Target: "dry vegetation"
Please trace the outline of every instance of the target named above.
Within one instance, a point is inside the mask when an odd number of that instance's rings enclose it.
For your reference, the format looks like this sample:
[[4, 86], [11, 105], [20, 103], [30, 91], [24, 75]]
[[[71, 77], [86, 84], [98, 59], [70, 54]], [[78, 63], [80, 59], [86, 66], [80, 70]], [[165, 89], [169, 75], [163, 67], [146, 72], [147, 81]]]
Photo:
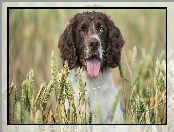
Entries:
[[[85, 106], [85, 83], [82, 78], [83, 69], [78, 68], [77, 73], [77, 79], [80, 99], [76, 108], [74, 99], [75, 91], [73, 91], [73, 87], [69, 77], [69, 69], [66, 63], [61, 71], [58, 70], [58, 65], [57, 58], [52, 52], [51, 63], [51, 80], [47, 83], [42, 83], [35, 99], [34, 94], [34, 74], [33, 70], [30, 70], [22, 84], [22, 97], [18, 100], [16, 96], [17, 89], [13, 82], [9, 88], [10, 106], [10, 123], [15, 123], [40, 124], [44, 123], [45, 124], [88, 124], [92, 123], [92, 116], [90, 111], [86, 111]], [[125, 83], [129, 83], [128, 84], [132, 91], [129, 100], [125, 100], [128, 105], [128, 108], [125, 113], [125, 117], [126, 123], [137, 124], [166, 124], [166, 64], [165, 60], [161, 59], [161, 62], [158, 58], [155, 65], [151, 70], [147, 69], [148, 74], [153, 74], [147, 78], [147, 83], [143, 85], [145, 85], [145, 89], [142, 90], [143, 87], [140, 86], [143, 76], [142, 72], [137, 78], [135, 71], [138, 72], [137, 68], [142, 63], [136, 64], [136, 59], [137, 51], [135, 46], [132, 54], [131, 65], [128, 64], [128, 68], [131, 70], [130, 73], [132, 77], [130, 81], [126, 79], [122, 73], [122, 69], [120, 67], [120, 72], [122, 76], [123, 82], [123, 88]], [[51, 99], [51, 96], [56, 99], [56, 102], [52, 102], [51, 105], [47, 102]], [[67, 101], [69, 105], [69, 109], [66, 109], [65, 101]], [[57, 107], [53, 110], [50, 108], [53, 104]], [[112, 104], [114, 109], [115, 107], [116, 104]], [[56, 94], [58, 96], [52, 96]], [[137, 66], [136, 68], [135, 63]]]

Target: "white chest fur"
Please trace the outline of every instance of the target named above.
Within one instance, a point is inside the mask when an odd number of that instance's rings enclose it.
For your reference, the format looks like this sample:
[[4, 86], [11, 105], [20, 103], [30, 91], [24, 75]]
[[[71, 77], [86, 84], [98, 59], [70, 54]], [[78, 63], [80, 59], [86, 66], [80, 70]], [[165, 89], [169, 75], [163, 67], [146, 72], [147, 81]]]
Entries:
[[[87, 106], [93, 114], [94, 115], [95, 115], [93, 123], [123, 123], [123, 118], [122, 111], [120, 103], [120, 101], [118, 101], [116, 109], [114, 113], [113, 118], [114, 122], [112, 122], [110, 117], [114, 102], [117, 94], [118, 94], [119, 90], [119, 89], [115, 87], [113, 82], [111, 69], [108, 69], [99, 74], [97, 78], [90, 78], [84, 71], [83, 78], [83, 79], [86, 83], [86, 90], [85, 96], [87, 104], [90, 104], [90, 106]], [[74, 90], [77, 91], [77, 83], [75, 74], [75, 70], [72, 70], [71, 73], [71, 78]], [[78, 100], [78, 95], [75, 95], [75, 100]]]

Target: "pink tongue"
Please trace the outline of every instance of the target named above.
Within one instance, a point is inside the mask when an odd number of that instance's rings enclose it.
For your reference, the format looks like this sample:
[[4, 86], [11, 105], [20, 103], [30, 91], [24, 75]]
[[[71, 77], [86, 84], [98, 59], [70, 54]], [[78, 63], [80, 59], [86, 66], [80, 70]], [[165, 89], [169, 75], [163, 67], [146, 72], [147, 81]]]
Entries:
[[87, 71], [90, 77], [93, 78], [97, 77], [98, 73], [99, 75], [100, 67], [100, 61], [99, 60], [94, 58], [95, 59], [91, 59], [86, 61], [87, 63]]

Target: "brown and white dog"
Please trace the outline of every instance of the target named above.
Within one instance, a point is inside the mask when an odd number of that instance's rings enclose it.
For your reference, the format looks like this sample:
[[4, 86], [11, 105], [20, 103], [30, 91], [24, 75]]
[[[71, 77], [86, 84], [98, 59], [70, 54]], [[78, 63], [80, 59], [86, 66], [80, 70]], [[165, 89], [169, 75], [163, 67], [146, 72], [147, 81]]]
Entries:
[[[109, 116], [112, 110], [112, 106], [116, 96], [118, 92], [118, 88], [114, 86], [111, 69], [116, 67], [119, 65], [121, 57], [121, 50], [125, 42], [124, 41], [121, 33], [119, 29], [110, 18], [106, 14], [99, 12], [85, 12], [77, 14], [71, 19], [69, 24], [66, 28], [63, 33], [60, 37], [58, 46], [60, 50], [61, 56], [63, 62], [67, 61], [70, 69], [71, 69], [71, 78], [74, 86], [76, 84], [76, 73], [75, 71], [77, 67], [83, 67], [85, 70], [83, 77], [86, 82], [86, 90], [87, 88], [86, 97], [86, 101], [89, 101], [90, 105], [90, 111], [95, 114], [96, 108], [100, 109], [103, 116], [104, 122], [102, 123], [111, 123]], [[118, 123], [123, 123], [123, 119], [122, 110], [119, 102], [114, 116]], [[95, 123], [101, 123], [96, 118]]]

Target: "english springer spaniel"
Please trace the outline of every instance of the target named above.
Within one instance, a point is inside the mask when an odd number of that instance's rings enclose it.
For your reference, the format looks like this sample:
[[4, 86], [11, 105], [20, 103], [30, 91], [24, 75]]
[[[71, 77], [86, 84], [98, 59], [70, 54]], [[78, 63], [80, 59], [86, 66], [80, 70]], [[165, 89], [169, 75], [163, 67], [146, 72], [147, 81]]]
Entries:
[[76, 87], [76, 71], [77, 67], [83, 67], [85, 71], [84, 70], [83, 78], [86, 83], [86, 101], [91, 105], [87, 108], [95, 115], [98, 108], [101, 112], [104, 122], [100, 122], [100, 117], [94, 117], [93, 123], [112, 123], [114, 119], [119, 123], [123, 123], [123, 118], [122, 109], [119, 101], [117, 108], [112, 119], [110, 117], [112, 110], [113, 103], [117, 94], [118, 94], [119, 88], [115, 87], [113, 82], [111, 68], [115, 68], [119, 65], [121, 57], [121, 50], [125, 42], [124, 41], [121, 33], [119, 29], [110, 18], [105, 14], [100, 12], [92, 12], [88, 12], [78, 13], [71, 19], [69, 24], [66, 28], [63, 33], [60, 37], [58, 46], [60, 50], [61, 57], [63, 60], [63, 62], [67, 61], [71, 72], [71, 78], [75, 89]]

